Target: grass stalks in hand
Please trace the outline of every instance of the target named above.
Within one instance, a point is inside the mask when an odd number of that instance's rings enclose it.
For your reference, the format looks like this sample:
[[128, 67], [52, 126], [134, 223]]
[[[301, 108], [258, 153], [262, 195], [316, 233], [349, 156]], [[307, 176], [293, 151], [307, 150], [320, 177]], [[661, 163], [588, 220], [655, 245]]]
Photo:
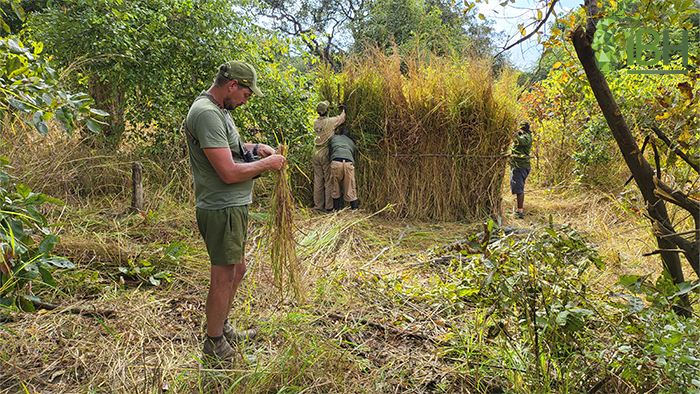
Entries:
[[[296, 244], [293, 232], [293, 201], [287, 175], [287, 168], [286, 163], [281, 170], [275, 172], [275, 183], [272, 194], [272, 202], [270, 219], [271, 235], [271, 258], [273, 270], [273, 282], [279, 290], [281, 300], [284, 296], [285, 286], [290, 285], [294, 293], [295, 298], [298, 303], [303, 304], [305, 300], [305, 292], [300, 276], [296, 252]], [[287, 154], [287, 145], [280, 145], [278, 151], [282, 156]]]

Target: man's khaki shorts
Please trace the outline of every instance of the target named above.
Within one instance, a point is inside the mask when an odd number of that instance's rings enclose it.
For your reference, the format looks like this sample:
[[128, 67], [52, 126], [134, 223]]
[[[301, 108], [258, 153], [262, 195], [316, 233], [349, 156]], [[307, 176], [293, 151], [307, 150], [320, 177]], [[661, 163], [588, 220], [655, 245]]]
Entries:
[[196, 217], [199, 230], [205, 242], [210, 259], [212, 265], [229, 265], [241, 263], [245, 252], [245, 244], [247, 239], [248, 225], [248, 206], [240, 206], [230, 207], [219, 210], [209, 210], [198, 208], [196, 210]]

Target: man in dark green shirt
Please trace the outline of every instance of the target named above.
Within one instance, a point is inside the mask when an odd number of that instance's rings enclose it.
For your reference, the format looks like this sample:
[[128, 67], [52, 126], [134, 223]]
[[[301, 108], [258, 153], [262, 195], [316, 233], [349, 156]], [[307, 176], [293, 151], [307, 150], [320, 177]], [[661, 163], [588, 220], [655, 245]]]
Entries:
[[359, 203], [357, 199], [356, 188], [354, 173], [354, 156], [355, 145], [350, 136], [349, 130], [344, 127], [339, 135], [333, 135], [329, 140], [329, 157], [331, 170], [333, 209], [340, 210], [340, 194], [341, 183], [344, 194], [344, 200], [350, 203], [352, 209], [355, 210], [359, 208]]
[[520, 219], [524, 219], [524, 213], [523, 209], [524, 201], [524, 188], [525, 182], [529, 174], [531, 168], [530, 159], [530, 151], [532, 147], [532, 133], [528, 122], [521, 122], [519, 129], [515, 134], [514, 138], [510, 161], [511, 173], [510, 185], [512, 194], [516, 195], [517, 206], [516, 213], [516, 217]]

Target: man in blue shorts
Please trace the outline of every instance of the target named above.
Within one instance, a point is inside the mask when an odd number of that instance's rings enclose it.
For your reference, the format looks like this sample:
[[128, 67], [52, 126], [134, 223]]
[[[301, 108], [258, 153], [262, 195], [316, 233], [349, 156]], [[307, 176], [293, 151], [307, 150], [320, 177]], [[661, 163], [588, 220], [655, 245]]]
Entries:
[[516, 195], [517, 208], [515, 213], [517, 218], [524, 219], [524, 213], [523, 209], [524, 201], [524, 190], [525, 182], [529, 174], [531, 168], [530, 157], [530, 151], [532, 147], [532, 135], [529, 123], [525, 121], [520, 124], [519, 129], [514, 136], [513, 146], [511, 152], [510, 162], [511, 172], [510, 185], [512, 194]]
[[[257, 87], [257, 73], [251, 65], [240, 61], [231, 61], [221, 65], [211, 87], [198, 96], [190, 108], [182, 129], [186, 135], [196, 200], [196, 217], [199, 230], [205, 242], [211, 263], [210, 277], [211, 281], [205, 308], [207, 324], [207, 333], [203, 346], [203, 354], [222, 360], [232, 360], [236, 354], [229, 344], [241, 338], [227, 320], [238, 287], [246, 271], [245, 256], [245, 244], [247, 236], [248, 206], [252, 201], [253, 178], [266, 171], [281, 169], [287, 159], [265, 144], [252, 144], [243, 142], [229, 111], [246, 104], [251, 95], [264, 96]], [[247, 332], [246, 337], [254, 336], [254, 332]]]

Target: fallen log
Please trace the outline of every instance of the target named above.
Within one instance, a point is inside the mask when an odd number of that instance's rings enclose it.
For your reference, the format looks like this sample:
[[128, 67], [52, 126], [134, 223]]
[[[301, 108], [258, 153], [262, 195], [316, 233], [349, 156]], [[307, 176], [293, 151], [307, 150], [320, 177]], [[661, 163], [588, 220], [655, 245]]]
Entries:
[[37, 301], [32, 301], [35, 309], [54, 310], [64, 308], [64, 310], [74, 314], [93, 317], [99, 317], [112, 318], [117, 316], [117, 312], [113, 310], [99, 310], [95, 309], [91, 310], [75, 307], [71, 308], [65, 308], [59, 305], [53, 304]]

